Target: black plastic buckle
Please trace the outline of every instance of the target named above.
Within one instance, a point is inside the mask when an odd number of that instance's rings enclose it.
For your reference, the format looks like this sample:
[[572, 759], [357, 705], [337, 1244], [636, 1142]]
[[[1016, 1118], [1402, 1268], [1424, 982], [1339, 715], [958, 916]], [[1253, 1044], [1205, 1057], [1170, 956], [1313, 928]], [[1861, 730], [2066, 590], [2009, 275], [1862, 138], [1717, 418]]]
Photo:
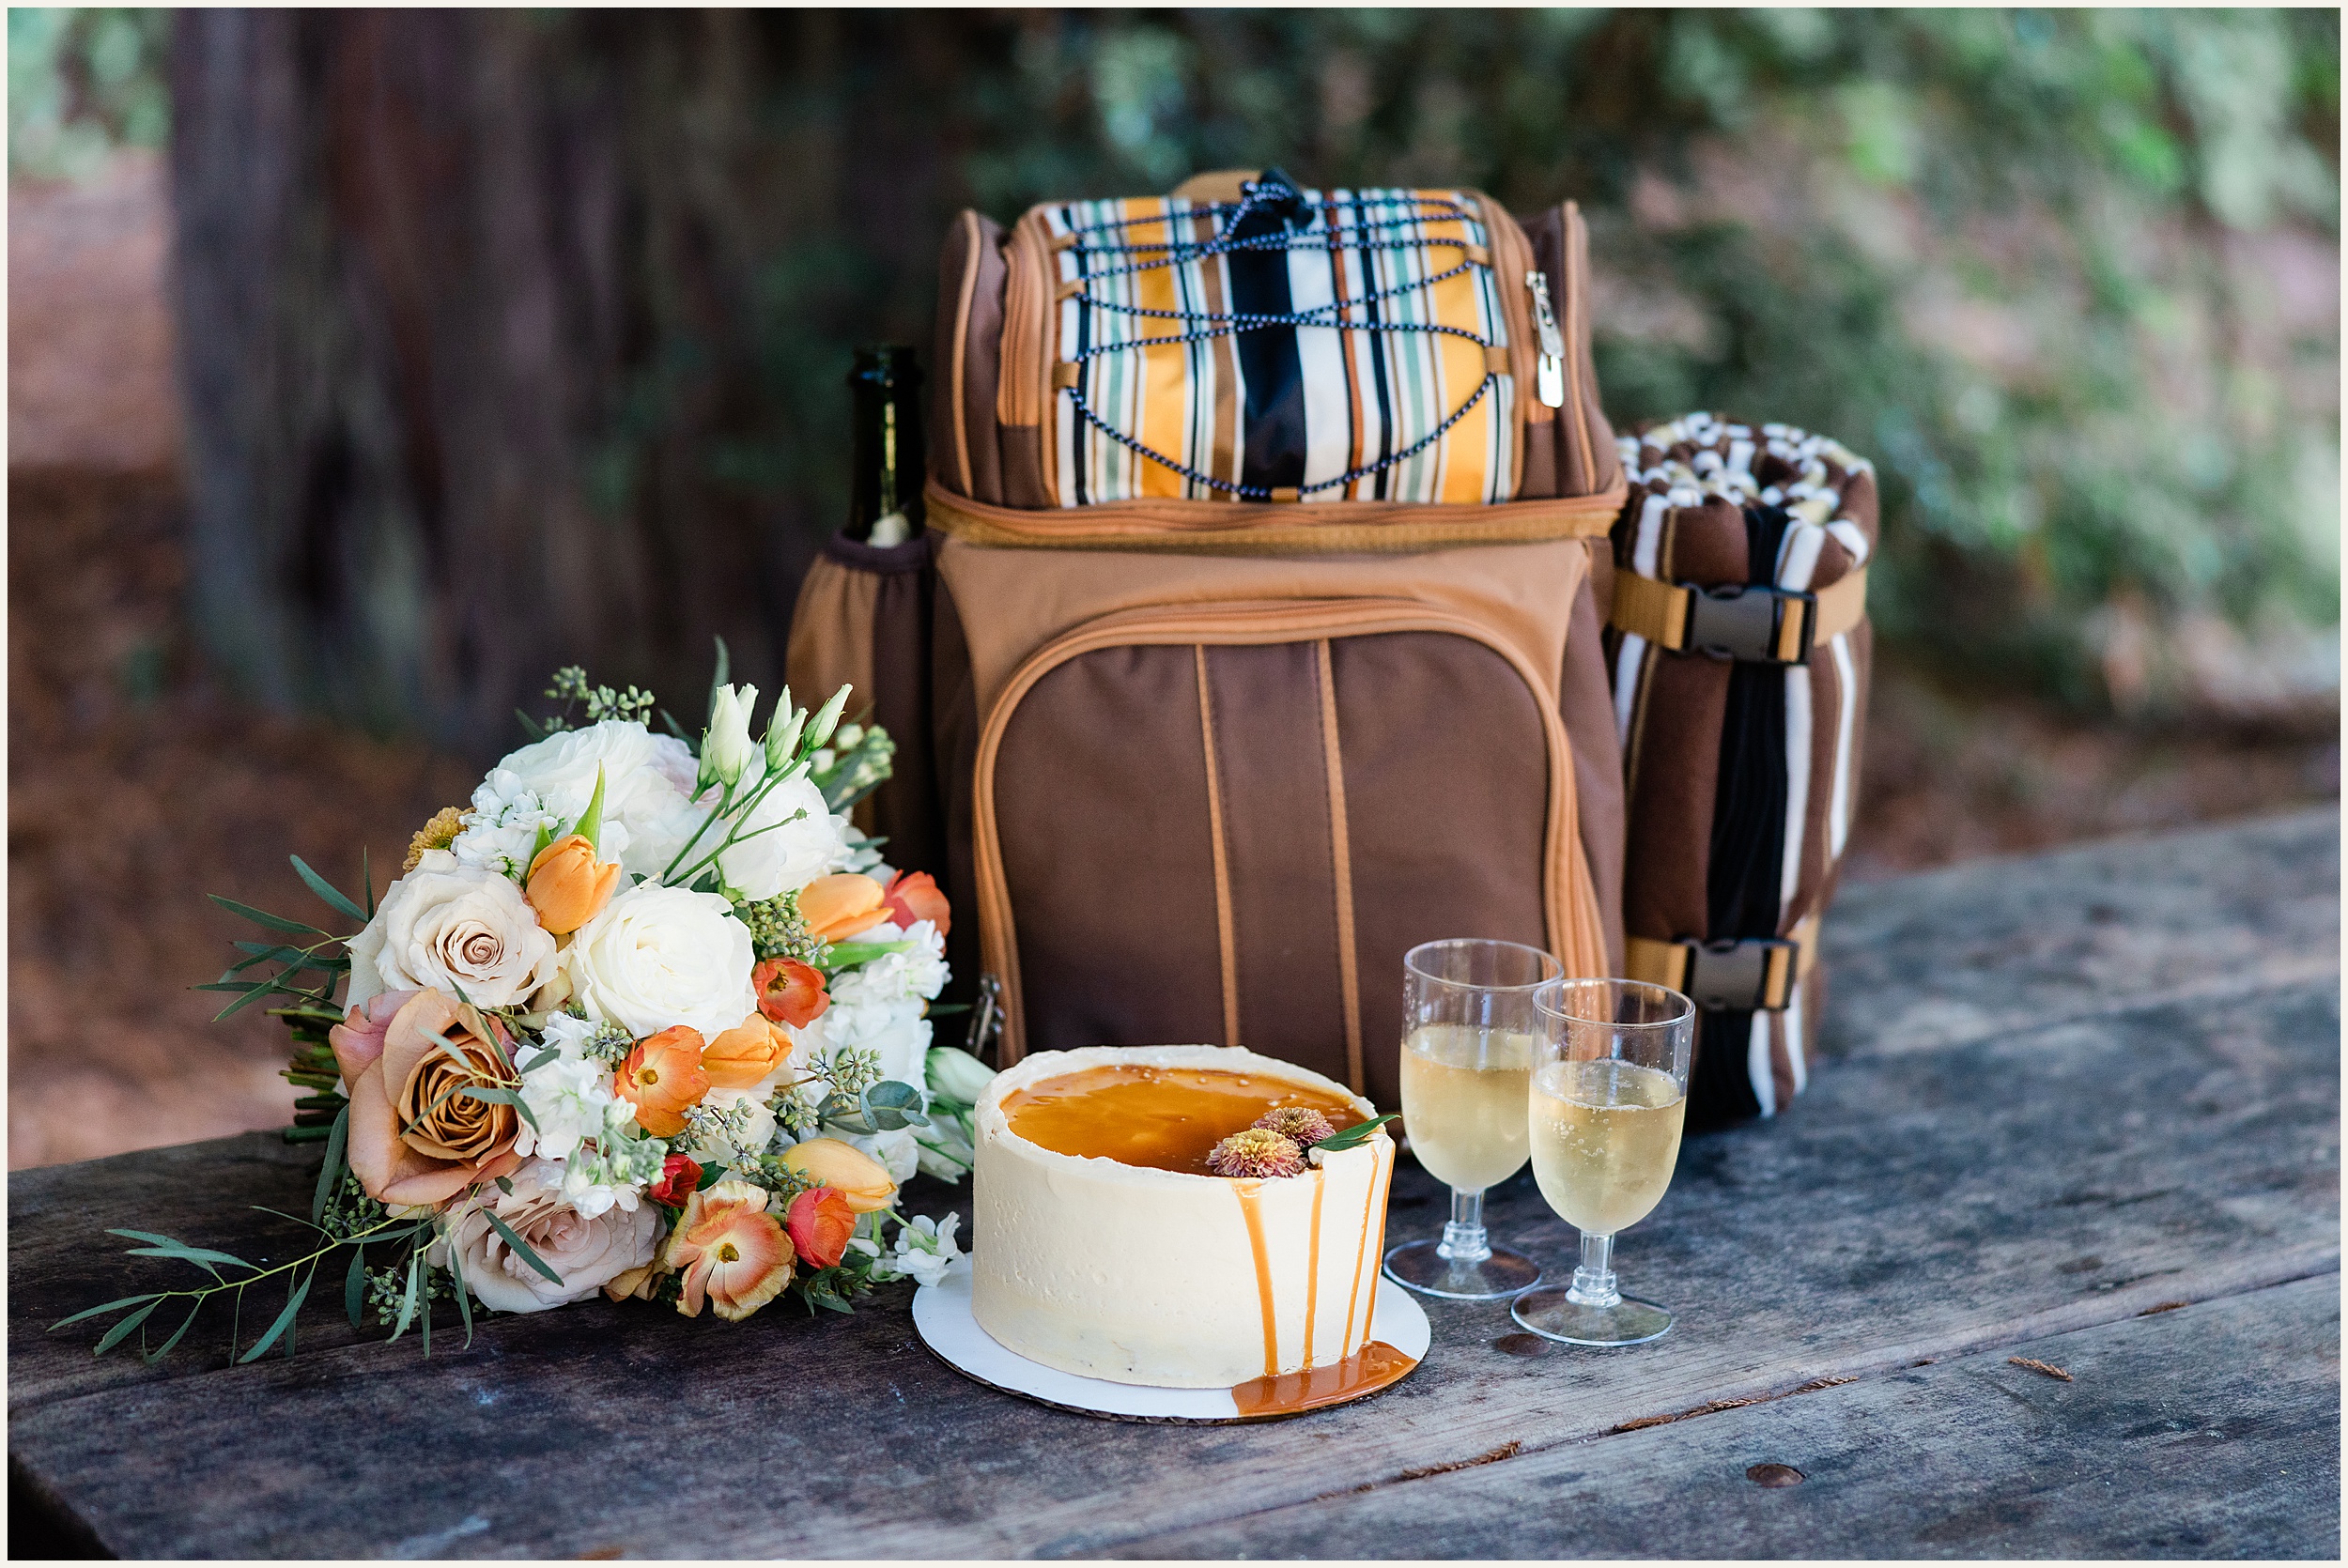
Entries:
[[[1682, 941], [1688, 959], [1682, 990], [1698, 1007], [1711, 1011], [1772, 1009], [1786, 1006], [1799, 967], [1799, 944], [1787, 939], [1723, 939], [1708, 942]], [[1784, 958], [1773, 964], [1772, 956], [1782, 950]]]
[[1746, 662], [1806, 666], [1813, 647], [1817, 616], [1816, 599], [1813, 593], [1756, 584], [1697, 589], [1692, 586], [1685, 635], [1685, 648]]

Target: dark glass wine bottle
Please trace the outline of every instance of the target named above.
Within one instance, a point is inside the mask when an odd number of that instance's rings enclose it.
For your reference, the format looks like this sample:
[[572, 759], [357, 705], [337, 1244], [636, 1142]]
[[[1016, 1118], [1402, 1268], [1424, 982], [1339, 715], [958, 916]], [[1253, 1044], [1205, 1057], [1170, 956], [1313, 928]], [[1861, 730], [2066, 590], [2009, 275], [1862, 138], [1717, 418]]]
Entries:
[[879, 546], [904, 544], [923, 531], [923, 487], [925, 469], [919, 394], [920, 372], [911, 346], [887, 346], [857, 349], [849, 380], [853, 397], [853, 481], [849, 515], [844, 531], [848, 538]]

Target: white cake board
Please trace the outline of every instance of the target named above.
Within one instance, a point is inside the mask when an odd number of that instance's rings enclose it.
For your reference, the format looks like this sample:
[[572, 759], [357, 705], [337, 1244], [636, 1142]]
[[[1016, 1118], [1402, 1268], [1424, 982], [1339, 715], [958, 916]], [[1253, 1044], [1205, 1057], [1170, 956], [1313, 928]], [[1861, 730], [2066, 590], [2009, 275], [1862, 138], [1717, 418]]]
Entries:
[[[919, 1288], [911, 1306], [916, 1328], [928, 1347], [955, 1369], [981, 1383], [1044, 1404], [1078, 1412], [1141, 1422], [1216, 1423], [1278, 1418], [1243, 1417], [1229, 1390], [1177, 1389], [1134, 1385], [1075, 1375], [1042, 1365], [1002, 1346], [979, 1325], [971, 1309], [971, 1271], [966, 1260], [957, 1260], [939, 1284]], [[1415, 1361], [1423, 1361], [1430, 1345], [1430, 1325], [1423, 1309], [1409, 1292], [1382, 1280], [1376, 1295], [1368, 1338], [1387, 1344]]]

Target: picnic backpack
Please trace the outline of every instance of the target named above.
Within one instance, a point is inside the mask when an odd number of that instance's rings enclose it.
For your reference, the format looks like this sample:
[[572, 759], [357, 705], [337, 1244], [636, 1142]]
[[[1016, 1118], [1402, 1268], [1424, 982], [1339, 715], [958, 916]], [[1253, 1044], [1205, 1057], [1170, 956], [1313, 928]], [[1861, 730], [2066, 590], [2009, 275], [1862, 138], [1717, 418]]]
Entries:
[[1425, 939], [1479, 934], [1548, 947], [1577, 976], [1618, 973], [1625, 796], [1601, 632], [1613, 528], [1628, 492], [1589, 356], [1586, 233], [1571, 203], [1521, 223], [1474, 191], [1305, 191], [1276, 172], [1198, 177], [1166, 197], [1045, 203], [1006, 229], [965, 211], [945, 243], [929, 398], [927, 531], [888, 549], [835, 538], [806, 576], [789, 644], [789, 680], [810, 692], [854, 680], [898, 742], [895, 776], [871, 804], [893, 864], [946, 868], [953, 968], [1000, 986], [999, 1066], [1038, 1049], [1195, 1041], [1244, 1046], [1317, 1069], [1388, 1106], [1398, 1105], [1403, 953]]
[[1810, 1035], [1822, 1010], [1823, 973], [1816, 964], [1818, 919], [1832, 894], [1856, 801], [1872, 636], [1864, 615], [1865, 568], [1878, 536], [1874, 468], [1832, 440], [1779, 423], [1750, 425], [1698, 412], [1623, 438], [1619, 446], [1631, 488], [1614, 534], [1615, 563], [1607, 640], [1628, 794], [1625, 974], [1685, 992], [1701, 1009], [1688, 1114], [1691, 1127], [1773, 1114], [1805, 1085]]

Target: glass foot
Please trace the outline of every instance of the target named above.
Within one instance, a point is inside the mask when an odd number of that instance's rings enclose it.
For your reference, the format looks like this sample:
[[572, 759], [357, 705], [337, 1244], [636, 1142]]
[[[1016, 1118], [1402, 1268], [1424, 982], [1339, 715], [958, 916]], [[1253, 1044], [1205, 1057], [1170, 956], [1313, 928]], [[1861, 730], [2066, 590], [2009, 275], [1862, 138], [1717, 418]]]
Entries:
[[1647, 1343], [1664, 1336], [1674, 1324], [1674, 1314], [1655, 1302], [1619, 1297], [1614, 1305], [1600, 1306], [1573, 1301], [1568, 1287], [1552, 1287], [1521, 1295], [1512, 1306], [1511, 1316], [1518, 1325], [1534, 1333], [1561, 1343], [1598, 1346], [1616, 1346]]
[[1460, 1261], [1441, 1255], [1439, 1241], [1429, 1239], [1398, 1244], [1384, 1254], [1383, 1274], [1411, 1290], [1433, 1297], [1460, 1300], [1491, 1300], [1510, 1298], [1538, 1284], [1543, 1271], [1534, 1260], [1510, 1249], [1493, 1247], [1481, 1261]]

